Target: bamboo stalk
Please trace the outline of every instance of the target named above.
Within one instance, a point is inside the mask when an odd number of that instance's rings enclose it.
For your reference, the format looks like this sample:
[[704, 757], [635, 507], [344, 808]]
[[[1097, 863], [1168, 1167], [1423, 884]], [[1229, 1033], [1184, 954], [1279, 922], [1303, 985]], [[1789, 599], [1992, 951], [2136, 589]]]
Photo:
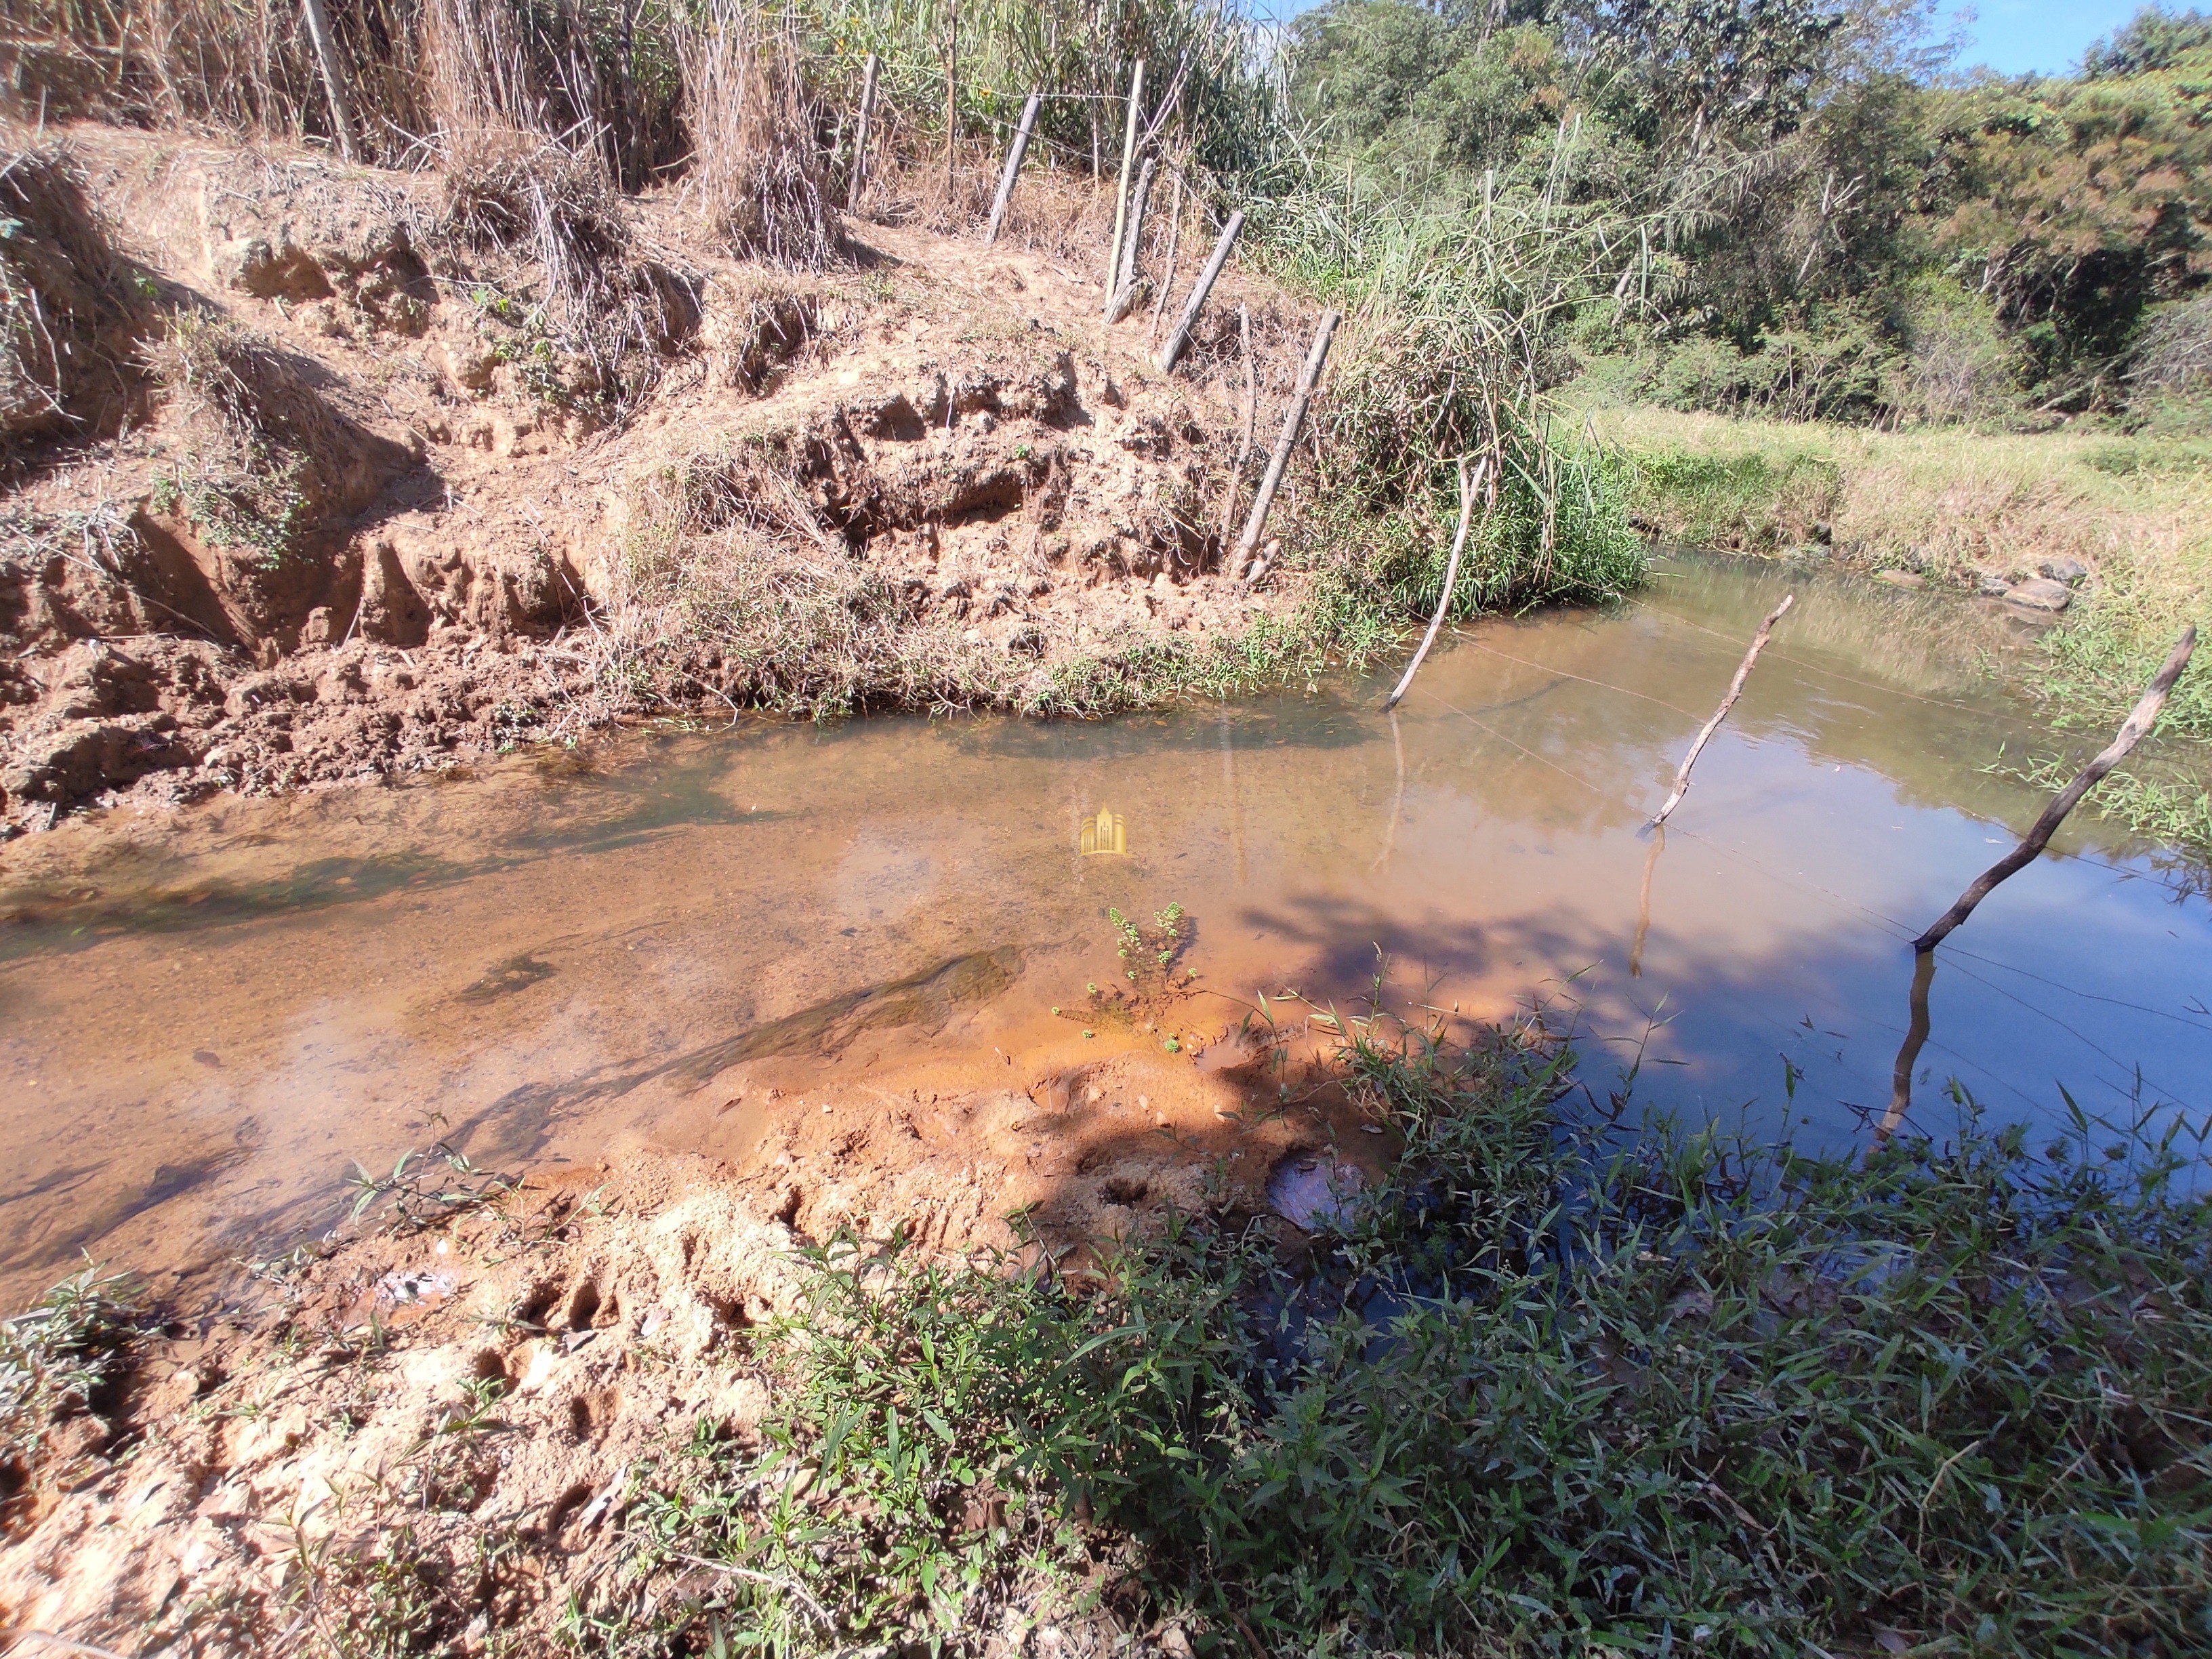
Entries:
[[1041, 89], [1033, 89], [1027, 98], [998, 189], [984, 240], [987, 246], [996, 243], [1032, 136], [1041, 102]]
[[873, 107], [876, 100], [881, 64], [878, 55], [871, 52], [866, 61], [863, 88], [856, 131], [854, 164], [846, 203], [848, 211], [854, 208], [863, 185], [866, 167], [869, 135]]
[[[1267, 519], [1278, 492], [1327, 357], [1334, 331], [1340, 319], [1336, 311], [1325, 312], [1299, 376], [1281, 430], [1239, 539], [1235, 567], [1242, 573], [1248, 570], [1249, 562], [1258, 548]], [[1179, 325], [1178, 337], [1187, 331]]]
[[1141, 238], [1156, 168], [1152, 157], [1145, 158], [1132, 197], [1121, 254], [1117, 264], [1115, 293], [1107, 317], [1109, 323], [1119, 323], [1134, 304]]
[[2153, 728], [2173, 687], [2192, 656], [2197, 633], [2193, 624], [2185, 631], [2165, 663], [2122, 725], [2112, 743], [2097, 755], [2071, 783], [2051, 801], [2017, 848], [1977, 878], [1945, 914], [1914, 942], [1915, 951], [1927, 953], [1963, 922], [1993, 889], [2038, 857], [2067, 815]]
[[1788, 594], [1760, 625], [1721, 703], [1697, 736], [1679, 769], [1673, 789], [1650, 823], [1654, 827], [1662, 825], [1686, 793], [1692, 768], [1701, 751], [1740, 696], [1750, 672], [1778, 621], [1793, 606], [1795, 596]]
[[1105, 307], [1109, 315], [1117, 295], [1117, 283], [1130, 185], [1130, 169], [1133, 166], [1140, 115], [1145, 62], [1139, 58], [1133, 66], [1126, 124], [1124, 147], [1118, 184], [1113, 237], [1108, 251]]
[[1471, 476], [1464, 456], [1458, 462], [1458, 478], [1461, 499], [1458, 522], [1437, 605], [1422, 641], [1401, 678], [1383, 706], [1385, 713], [1392, 711], [1408, 692], [1419, 667], [1431, 647], [1447, 613], [1455, 586], [1457, 574], [1471, 524], [1474, 504], [1488, 471], [1488, 457], [1480, 463]]
[[301, 0], [307, 24], [330, 105], [336, 143], [342, 158], [349, 161], [358, 161], [354, 132], [354, 115], [325, 0]]
[[1170, 227], [1166, 258], [1166, 268], [1157, 291], [1148, 335], [1148, 345], [1156, 344], [1168, 297], [1176, 276], [1184, 180], [1183, 169], [1177, 167], [1175, 173]]
[[1233, 212], [1222, 232], [1212, 253], [1194, 286], [1178, 322], [1155, 361], [1162, 374], [1170, 373], [1187, 344], [1190, 332], [1243, 228], [1245, 216], [1242, 210]]

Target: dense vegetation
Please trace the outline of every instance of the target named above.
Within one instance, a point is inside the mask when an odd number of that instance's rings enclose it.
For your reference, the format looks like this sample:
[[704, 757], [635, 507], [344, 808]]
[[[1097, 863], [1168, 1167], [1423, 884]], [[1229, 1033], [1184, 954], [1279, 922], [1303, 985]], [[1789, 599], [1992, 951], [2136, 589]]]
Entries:
[[1624, 322], [1601, 311], [1582, 318], [1580, 345], [1635, 392], [1674, 406], [1838, 419], [2021, 419], [2091, 410], [2150, 417], [2165, 398], [2202, 392], [2212, 364], [2212, 312], [2197, 297], [2212, 265], [2212, 20], [2152, 9], [2090, 52], [2080, 75], [2057, 79], [1945, 76], [1951, 45], [1934, 36], [1936, 7], [1923, 1], [1539, 0], [1433, 9], [1400, 0], [1332, 0], [1297, 21], [1291, 81], [1297, 112], [1367, 175], [1434, 192], [1482, 171], [1542, 168], [1550, 134], [1561, 120], [1578, 123], [1591, 157], [1577, 186], [1589, 199], [1622, 204], [1667, 184], [1695, 206], [1695, 224], [1668, 248], [1670, 283], [1648, 312]]
[[[2200, 1146], [2083, 1119], [2042, 1148], [1962, 1112], [1958, 1133], [1838, 1163], [1670, 1130], [1575, 1127], [1555, 1109], [1555, 1073], [1513, 1058], [1359, 1040], [1349, 1053], [1356, 1091], [1406, 1143], [1405, 1161], [1304, 1249], [1285, 1249], [1270, 1224], [1223, 1212], [1191, 1217], [1092, 1266], [1012, 1273], [833, 1248], [817, 1256], [815, 1301], [772, 1340], [781, 1410], [757, 1447], [708, 1437], [645, 1475], [632, 1515], [634, 1593], [578, 1623], [580, 1645], [618, 1654], [659, 1652], [704, 1628], [732, 1649], [967, 1650], [990, 1633], [1105, 1604], [1123, 1631], [1179, 1618], [1204, 1653], [2185, 1655], [2212, 1641], [2212, 1474], [2201, 1406], [2212, 1385], [2212, 1210], [2178, 1177]], [[734, 1569], [702, 1604], [649, 1595], [650, 1577], [678, 1555]]]

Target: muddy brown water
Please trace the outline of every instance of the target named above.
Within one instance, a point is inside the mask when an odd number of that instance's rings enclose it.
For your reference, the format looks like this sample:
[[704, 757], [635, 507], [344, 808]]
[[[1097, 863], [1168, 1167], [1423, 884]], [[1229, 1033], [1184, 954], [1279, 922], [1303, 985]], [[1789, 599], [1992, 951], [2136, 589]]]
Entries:
[[[1267, 993], [1364, 1012], [1379, 970], [1389, 1008], [1504, 1017], [1537, 1000], [1582, 1042], [1582, 1075], [1601, 1098], [1638, 1059], [1637, 1100], [1832, 1147], [1853, 1144], [1890, 1103], [1913, 969], [1905, 940], [2033, 818], [2041, 797], [1983, 769], [2037, 740], [2036, 716], [1990, 678], [2028, 647], [2020, 625], [1965, 601], [1775, 566], [1680, 556], [1625, 607], [1483, 623], [1442, 643], [1395, 721], [1376, 712], [1386, 682], [1329, 684], [1254, 704], [1087, 725], [896, 719], [634, 737], [581, 759], [516, 757], [450, 780], [210, 804], [176, 819], [111, 813], [0, 851], [0, 1297], [34, 1296], [86, 1251], [143, 1270], [209, 1268], [334, 1224], [355, 1160], [377, 1169], [441, 1137], [497, 1167], [597, 1161], [645, 1144], [743, 1158], [760, 1124], [700, 1085], [736, 1061], [772, 1061], [792, 1091], [872, 1079], [1018, 1089], [1079, 1035], [1054, 1014], [1118, 969], [1106, 910], [1188, 909], [1201, 994], [1177, 1018], [1210, 1035]], [[2058, 1121], [2065, 1088], [2089, 1110], [2212, 1105], [2212, 915], [2185, 865], [2085, 821], [1989, 901], [1942, 953], [1915, 1077], [1915, 1121], [1942, 1128], [1953, 1077], [2001, 1117]], [[1765, 611], [1788, 589], [1800, 594], [1657, 850], [1639, 830]], [[1084, 855], [1085, 819], [1118, 813], [1127, 853]]]

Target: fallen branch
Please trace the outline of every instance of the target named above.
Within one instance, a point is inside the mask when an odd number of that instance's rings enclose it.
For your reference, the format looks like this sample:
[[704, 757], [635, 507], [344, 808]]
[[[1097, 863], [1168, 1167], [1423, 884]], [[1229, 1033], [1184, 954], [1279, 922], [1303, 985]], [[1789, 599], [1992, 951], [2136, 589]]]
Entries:
[[1463, 456], [1457, 465], [1461, 501], [1458, 522], [1439, 600], [1423, 640], [1401, 680], [1382, 707], [1385, 713], [1394, 710], [1410, 689], [1416, 673], [1434, 642], [1448, 610], [1455, 588], [1456, 578], [1471, 523], [1474, 503], [1488, 470], [1488, 457], [1480, 463], [1471, 476]]
[[[1266, 521], [1279, 489], [1328, 355], [1334, 331], [1340, 319], [1335, 311], [1324, 313], [1299, 376], [1280, 433], [1240, 537], [1234, 568], [1245, 572], [1260, 545]], [[1232, 222], [1232, 228], [1241, 222], [1241, 213]]]
[[1749, 674], [1779, 619], [1792, 607], [1795, 594], [1786, 596], [1760, 625], [1720, 705], [1698, 733], [1680, 768], [1671, 793], [1650, 822], [1654, 828], [1662, 825], [1685, 795], [1693, 765], [1706, 744], [1741, 694]]
[[1927, 953], [1959, 926], [1997, 885], [2039, 857], [2066, 816], [2152, 729], [2172, 690], [2192, 655], [2197, 632], [2193, 624], [2184, 632], [2166, 662], [2123, 724], [2113, 742], [2093, 759], [2073, 782], [2051, 800], [2017, 848], [1982, 874], [1936, 922], [1913, 942], [1916, 951]]

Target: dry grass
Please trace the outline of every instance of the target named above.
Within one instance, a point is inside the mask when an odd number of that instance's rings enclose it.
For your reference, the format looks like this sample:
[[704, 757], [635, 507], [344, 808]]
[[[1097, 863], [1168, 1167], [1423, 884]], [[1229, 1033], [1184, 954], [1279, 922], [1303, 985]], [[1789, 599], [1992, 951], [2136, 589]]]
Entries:
[[844, 238], [813, 130], [800, 71], [799, 46], [788, 29], [770, 27], [744, 0], [714, 0], [701, 21], [681, 27], [677, 38], [693, 144], [693, 169], [687, 186], [714, 241], [735, 254], [755, 256], [788, 268], [819, 270], [843, 256]]
[[2075, 556], [2108, 577], [2190, 601], [2212, 590], [2212, 457], [2197, 447], [2086, 430], [2037, 434], [1989, 434], [1959, 427], [1887, 432], [1815, 424], [1751, 421], [1640, 407], [1616, 407], [1591, 411], [1601, 435], [1638, 458], [1686, 458], [1722, 469], [1821, 481], [1760, 501], [1747, 485], [1737, 521], [1701, 517], [1698, 502], [1656, 503], [1662, 532], [1725, 539], [1753, 551], [1810, 541], [1815, 522], [1830, 524], [1836, 545], [1869, 562], [1948, 574], [1971, 565], [2023, 571], [2046, 559]]
[[141, 385], [133, 362], [132, 340], [151, 311], [137, 273], [119, 254], [86, 195], [82, 179], [64, 149], [0, 136], [0, 435], [13, 441], [68, 435], [100, 435], [112, 431], [137, 404]]
[[[2130, 704], [2185, 624], [2212, 625], [2212, 442], [2078, 428], [2042, 434], [1990, 434], [1958, 427], [1881, 433], [1861, 428], [1740, 420], [1636, 406], [1591, 410], [1598, 431], [1638, 462], [1642, 512], [1662, 537], [1756, 552], [1782, 550], [1811, 541], [1825, 525], [1838, 551], [1856, 562], [1963, 581], [1980, 568], [2014, 577], [2056, 559], [2076, 558], [2094, 572], [2086, 596], [2052, 636], [2045, 687], [2063, 716], [2099, 724]], [[2172, 735], [2212, 736], [2212, 696], [2193, 675], [2179, 690], [2161, 728]]]

